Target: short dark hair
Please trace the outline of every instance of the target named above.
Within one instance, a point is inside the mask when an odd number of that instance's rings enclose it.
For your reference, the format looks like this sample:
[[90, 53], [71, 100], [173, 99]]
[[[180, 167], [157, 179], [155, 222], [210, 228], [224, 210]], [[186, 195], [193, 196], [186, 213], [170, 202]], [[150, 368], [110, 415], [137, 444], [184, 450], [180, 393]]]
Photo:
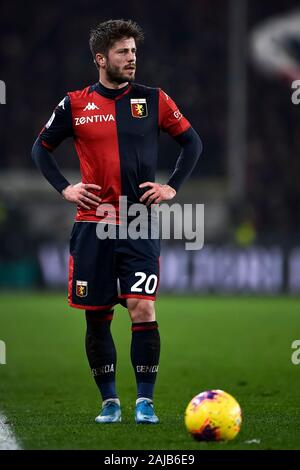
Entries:
[[142, 28], [135, 22], [131, 20], [117, 19], [119, 20], [110, 20], [100, 23], [96, 27], [91, 29], [89, 43], [90, 47], [94, 60], [97, 53], [101, 53], [106, 56], [107, 56], [109, 49], [113, 46], [115, 42], [124, 38], [134, 38], [137, 45], [142, 42], [144, 38], [144, 34]]

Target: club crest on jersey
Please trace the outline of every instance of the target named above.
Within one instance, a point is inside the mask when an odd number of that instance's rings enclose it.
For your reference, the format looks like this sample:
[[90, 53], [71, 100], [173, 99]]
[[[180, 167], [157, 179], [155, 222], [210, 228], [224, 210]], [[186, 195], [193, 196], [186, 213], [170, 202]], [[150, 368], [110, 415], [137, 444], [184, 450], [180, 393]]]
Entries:
[[142, 98], [138, 99], [132, 99], [130, 100], [131, 106], [131, 113], [133, 117], [138, 118], [143, 118], [148, 116], [148, 112], [146, 99], [145, 98]]
[[86, 297], [88, 294], [88, 282], [86, 281], [81, 281], [77, 280], [76, 283], [76, 295], [79, 297]]

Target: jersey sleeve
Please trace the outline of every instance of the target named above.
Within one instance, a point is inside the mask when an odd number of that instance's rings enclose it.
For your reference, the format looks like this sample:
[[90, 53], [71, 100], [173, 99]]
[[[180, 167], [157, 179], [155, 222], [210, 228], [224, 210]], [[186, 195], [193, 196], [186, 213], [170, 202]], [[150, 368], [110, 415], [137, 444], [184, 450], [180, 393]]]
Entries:
[[44, 126], [39, 135], [41, 143], [46, 149], [51, 151], [55, 149], [63, 140], [73, 135], [72, 117], [70, 99], [68, 95], [62, 99], [55, 109], [46, 125]]
[[187, 119], [182, 115], [178, 108], [176, 104], [163, 90], [159, 89], [159, 127], [173, 137], [174, 137], [184, 132], [192, 126]]

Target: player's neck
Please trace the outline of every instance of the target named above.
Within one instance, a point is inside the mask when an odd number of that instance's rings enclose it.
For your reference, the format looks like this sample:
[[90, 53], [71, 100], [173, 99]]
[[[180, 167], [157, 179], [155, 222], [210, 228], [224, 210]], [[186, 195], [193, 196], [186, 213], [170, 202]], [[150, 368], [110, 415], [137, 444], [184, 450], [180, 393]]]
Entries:
[[111, 89], [115, 89], [115, 90], [124, 88], [125, 87], [128, 85], [128, 82], [123, 83], [119, 84], [115, 82], [111, 82], [109, 81], [104, 77], [99, 77], [99, 83], [106, 88]]

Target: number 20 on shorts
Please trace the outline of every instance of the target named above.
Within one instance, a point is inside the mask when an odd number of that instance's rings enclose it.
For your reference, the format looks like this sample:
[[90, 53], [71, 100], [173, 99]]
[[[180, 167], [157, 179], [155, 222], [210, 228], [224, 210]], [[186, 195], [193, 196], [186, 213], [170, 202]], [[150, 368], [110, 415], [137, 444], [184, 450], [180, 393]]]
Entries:
[[157, 275], [153, 274], [152, 274], [147, 277], [147, 275], [143, 272], [135, 272], [135, 277], [139, 277], [136, 283], [131, 287], [131, 292], [142, 292], [143, 290], [141, 286], [145, 281], [145, 292], [148, 294], [153, 294], [155, 291], [157, 286], [158, 280], [158, 279]]

